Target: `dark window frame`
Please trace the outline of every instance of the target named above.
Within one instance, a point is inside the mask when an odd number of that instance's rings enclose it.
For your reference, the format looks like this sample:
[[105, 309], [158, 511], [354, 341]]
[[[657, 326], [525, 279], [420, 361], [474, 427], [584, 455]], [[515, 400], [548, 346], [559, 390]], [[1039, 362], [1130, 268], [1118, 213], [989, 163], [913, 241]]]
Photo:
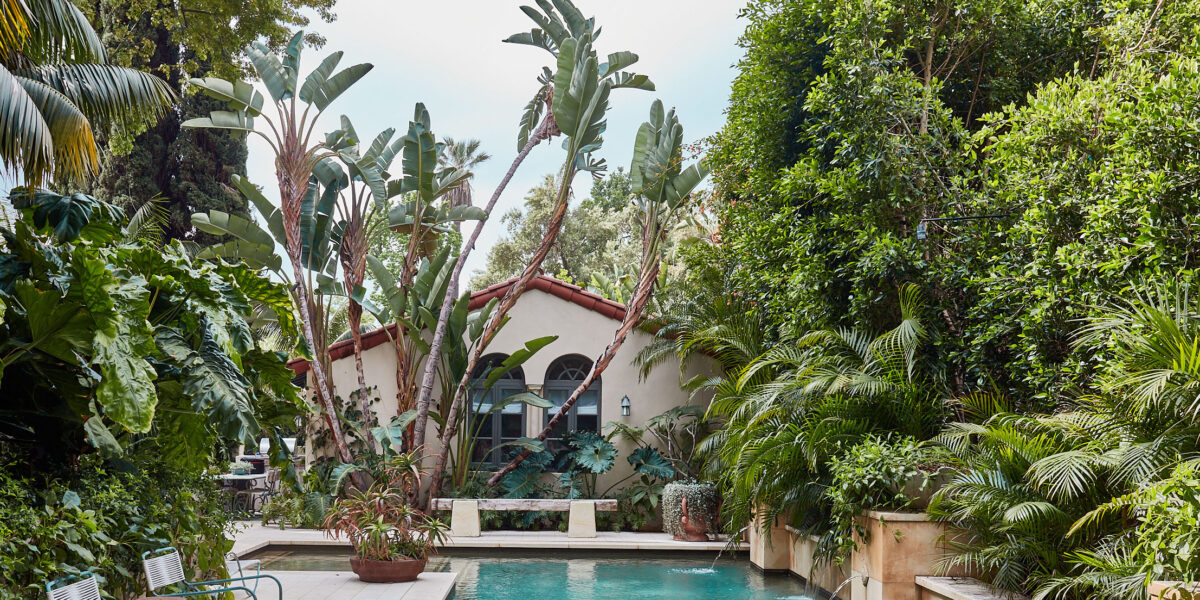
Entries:
[[[470, 409], [468, 414], [466, 434], [474, 434], [475, 422], [481, 404], [479, 394], [482, 390], [482, 384], [487, 373], [508, 356], [503, 354], [492, 354], [483, 357], [477, 367], [470, 391]], [[480, 431], [472, 448], [478, 449], [480, 440], [490, 441], [489, 450], [503, 443], [527, 436], [527, 404], [518, 402], [519, 410], [520, 433], [515, 437], [503, 435], [501, 413], [491, 415], [491, 432]], [[527, 391], [522, 367], [516, 367], [497, 382], [488, 392], [493, 403], [513, 395]], [[478, 461], [473, 452], [470, 460], [473, 467], [484, 469], [491, 468], [498, 468], [507, 462], [502, 451], [490, 453], [485, 461]]]
[[[553, 361], [547, 369], [543, 387], [543, 396], [550, 401], [555, 390], [563, 392], [564, 402], [583, 380], [592, 367], [592, 360], [580, 355], [571, 354], [562, 356]], [[600, 433], [602, 428], [601, 421], [603, 415], [602, 406], [602, 377], [597, 377], [585, 393], [594, 393], [596, 398], [596, 433]], [[567, 413], [566, 432], [578, 431], [578, 416], [579, 402], [575, 403]], [[557, 412], [557, 407], [544, 410], [543, 428]], [[547, 437], [548, 446], [554, 444], [561, 445], [561, 436], [552, 436]]]

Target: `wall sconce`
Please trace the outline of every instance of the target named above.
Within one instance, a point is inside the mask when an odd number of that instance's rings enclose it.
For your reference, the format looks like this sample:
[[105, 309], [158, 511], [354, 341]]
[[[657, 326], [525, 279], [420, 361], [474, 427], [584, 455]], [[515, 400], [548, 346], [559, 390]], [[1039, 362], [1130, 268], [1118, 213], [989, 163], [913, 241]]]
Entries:
[[631, 403], [629, 397], [626, 395], [622, 397], [620, 402], [621, 412], [622, 416], [630, 416]]

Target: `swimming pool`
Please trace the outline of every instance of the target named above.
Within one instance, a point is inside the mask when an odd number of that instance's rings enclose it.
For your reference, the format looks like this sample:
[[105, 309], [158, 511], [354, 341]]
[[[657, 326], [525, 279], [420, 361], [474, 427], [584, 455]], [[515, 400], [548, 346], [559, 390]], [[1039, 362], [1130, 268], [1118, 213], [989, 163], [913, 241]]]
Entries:
[[[471, 550], [470, 554], [454, 552], [431, 558], [427, 570], [459, 573], [454, 596], [457, 600], [608, 600], [628, 598], [686, 600], [810, 600], [814, 597], [802, 583], [785, 575], [764, 574], [757, 571], [744, 559], [721, 558], [714, 564], [712, 555], [705, 553], [616, 552], [545, 550], [534, 553], [524, 552]], [[262, 560], [264, 570], [349, 570], [346, 549], [269, 549], [253, 556]]]

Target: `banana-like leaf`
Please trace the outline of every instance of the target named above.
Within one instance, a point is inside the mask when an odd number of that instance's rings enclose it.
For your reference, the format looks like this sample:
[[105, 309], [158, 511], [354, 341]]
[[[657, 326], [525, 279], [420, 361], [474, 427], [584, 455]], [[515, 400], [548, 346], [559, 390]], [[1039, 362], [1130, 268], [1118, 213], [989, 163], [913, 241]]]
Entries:
[[275, 241], [270, 234], [254, 223], [243, 217], [216, 210], [212, 210], [207, 213], [196, 213], [191, 216], [192, 225], [201, 231], [216, 235], [229, 235], [255, 246], [273, 249]]
[[246, 242], [242, 240], [234, 240], [206, 247], [196, 254], [197, 258], [204, 259], [223, 259], [233, 262], [242, 262], [252, 269], [266, 268], [272, 271], [279, 271], [282, 266], [282, 257], [274, 251], [274, 248]]
[[234, 112], [244, 112], [253, 117], [260, 115], [264, 102], [264, 96], [249, 83], [242, 81], [230, 81], [215, 77], [189, 78], [189, 84], [201, 88], [205, 94], [227, 103]]
[[298, 96], [302, 102], [311, 103], [315, 100], [314, 95], [327, 80], [340, 61], [343, 55], [343, 51], [337, 51], [324, 58], [319, 66], [308, 75], [300, 89]]
[[434, 191], [438, 162], [437, 142], [435, 136], [421, 120], [422, 114], [427, 121], [428, 114], [423, 105], [418, 103], [415, 110], [417, 117], [411, 122], [403, 143], [403, 176], [402, 193], [419, 193], [421, 201], [428, 203], [434, 199]]
[[626, 51], [617, 52], [609, 54], [606, 61], [599, 66], [600, 77], [604, 77], [622, 70], [636, 63], [639, 59], [638, 55], [632, 52]]
[[374, 68], [371, 64], [363, 63], [346, 68], [319, 84], [313, 94], [312, 102], [320, 111], [324, 111], [331, 103], [351, 86]]
[[277, 57], [271, 52], [269, 48], [260, 42], [254, 42], [246, 50], [247, 56], [275, 103], [288, 98], [295, 92], [294, 85], [294, 79], [288, 74], [287, 70]]
[[209, 117], [201, 117], [190, 119], [181, 123], [181, 127], [190, 128], [229, 129], [250, 132], [254, 132], [253, 119], [244, 114], [226, 111], [211, 111]]
[[503, 360], [501, 364], [491, 370], [485, 379], [483, 386], [485, 390], [491, 389], [504, 375], [525, 363], [543, 348], [558, 339], [557, 335], [539, 337], [528, 341], [519, 349]]
[[645, 75], [620, 72], [613, 74], [609, 79], [614, 89], [623, 88], [628, 88], [639, 89], [649, 91], [655, 91], [657, 86]]
[[536, 408], [546, 409], [550, 409], [554, 407], [554, 403], [531, 392], [522, 392], [507, 396], [494, 404], [487, 412], [487, 414], [497, 414], [503, 411], [504, 408], [513, 404], [519, 403]]
[[232, 183], [247, 197], [265, 219], [269, 230], [278, 244], [286, 245], [286, 238], [283, 226], [281, 211], [264, 196], [257, 186], [253, 185], [249, 180], [235, 173], [231, 178]]
[[558, 128], [570, 137], [570, 149], [577, 153], [594, 144], [599, 144], [605, 125], [604, 117], [608, 107], [608, 99], [611, 88], [611, 82], [599, 78], [597, 61], [591, 48], [591, 38], [586, 36], [581, 39], [568, 39], [564, 41], [558, 59], [558, 71], [555, 75], [552, 108]]

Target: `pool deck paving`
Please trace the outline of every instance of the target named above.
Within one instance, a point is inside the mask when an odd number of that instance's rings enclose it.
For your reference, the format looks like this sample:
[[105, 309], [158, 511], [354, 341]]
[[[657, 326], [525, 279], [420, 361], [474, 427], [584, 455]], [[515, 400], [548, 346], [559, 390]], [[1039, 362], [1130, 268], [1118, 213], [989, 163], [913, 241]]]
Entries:
[[[351, 572], [313, 571], [273, 571], [268, 573], [278, 578], [283, 586], [283, 600], [445, 600], [453, 590], [457, 574], [443, 572], [423, 573], [413, 582], [387, 584], [363, 583]], [[278, 598], [271, 584], [263, 583], [257, 594], [258, 600], [274, 600]]]
[[[728, 548], [728, 542], [723, 536], [715, 541], [705, 542], [688, 542], [674, 540], [669, 534], [658, 532], [597, 532], [596, 538], [568, 538], [566, 532], [494, 531], [485, 531], [478, 537], [450, 537], [445, 547], [457, 549], [477, 548], [496, 549], [572, 549], [719, 552]], [[256, 522], [242, 522], [234, 537], [233, 551], [241, 557], [270, 546], [348, 546], [348, 540], [332, 539], [319, 530], [299, 529], [281, 529], [277, 526], [264, 526]], [[739, 550], [748, 550], [748, 544], [739, 544]]]

